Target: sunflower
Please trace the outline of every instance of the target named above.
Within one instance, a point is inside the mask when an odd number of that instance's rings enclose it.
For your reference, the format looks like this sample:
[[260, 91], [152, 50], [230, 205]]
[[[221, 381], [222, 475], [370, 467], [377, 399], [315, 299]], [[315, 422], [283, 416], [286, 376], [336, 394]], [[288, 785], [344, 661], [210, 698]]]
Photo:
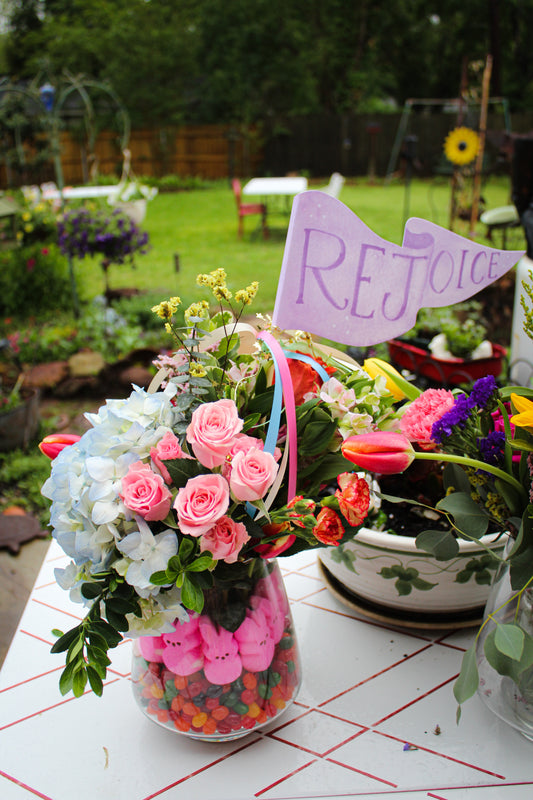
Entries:
[[456, 165], [460, 166], [468, 164], [474, 160], [478, 152], [480, 143], [478, 134], [474, 130], [464, 127], [459, 127], [451, 131], [447, 136], [444, 143], [444, 151], [447, 159]]

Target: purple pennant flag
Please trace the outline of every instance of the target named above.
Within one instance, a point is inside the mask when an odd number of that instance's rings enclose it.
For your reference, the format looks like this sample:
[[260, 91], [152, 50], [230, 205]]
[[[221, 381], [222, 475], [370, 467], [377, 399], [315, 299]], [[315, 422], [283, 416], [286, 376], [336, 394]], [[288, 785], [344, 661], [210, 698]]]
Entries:
[[518, 261], [524, 251], [506, 251], [483, 246], [423, 219], [412, 218], [407, 221], [401, 246], [380, 238], [340, 201], [320, 191], [307, 191], [295, 197], [284, 254], [273, 317], [274, 324], [283, 329], [302, 330], [349, 345], [366, 346], [386, 341], [404, 333], [414, 327], [419, 308], [448, 306], [463, 301], [498, 279]]

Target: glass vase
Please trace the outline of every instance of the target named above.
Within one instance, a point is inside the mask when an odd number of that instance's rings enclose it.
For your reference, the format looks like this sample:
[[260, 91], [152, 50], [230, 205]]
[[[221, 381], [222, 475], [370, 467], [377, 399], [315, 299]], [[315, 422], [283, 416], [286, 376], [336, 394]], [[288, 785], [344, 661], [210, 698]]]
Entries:
[[[301, 682], [300, 659], [288, 600], [277, 561], [257, 560], [255, 565], [253, 586], [243, 588], [241, 584], [206, 591], [204, 610], [201, 614], [189, 612], [189, 622], [175, 622], [173, 632], [156, 637], [141, 637], [133, 642], [132, 682], [134, 697], [144, 713], [158, 724], [194, 739], [214, 742], [227, 741], [241, 737], [275, 720], [294, 701]], [[220, 625], [221, 609], [231, 611], [232, 606], [241, 609], [240, 616], [244, 618], [233, 631]]]
[[520, 593], [512, 589], [510, 579], [508, 562], [504, 562], [500, 567], [491, 589], [484, 614], [484, 626], [477, 641], [476, 654], [479, 676], [478, 694], [487, 707], [500, 718], [533, 742], [533, 650], [531, 640], [525, 639], [525, 647], [530, 656], [524, 660], [521, 667], [512, 659], [499, 656], [501, 663], [497, 671], [490, 663], [486, 653], [494, 652], [494, 647], [491, 641], [498, 625], [508, 623], [518, 624], [526, 636], [533, 637], [533, 589], [529, 588]]

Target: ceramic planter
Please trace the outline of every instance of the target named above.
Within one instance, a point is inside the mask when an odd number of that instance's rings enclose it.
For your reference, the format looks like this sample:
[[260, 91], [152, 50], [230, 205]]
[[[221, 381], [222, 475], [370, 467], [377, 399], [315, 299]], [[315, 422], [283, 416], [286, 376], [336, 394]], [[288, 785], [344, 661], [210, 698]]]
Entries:
[[40, 422], [40, 412], [39, 408], [40, 394], [38, 390], [32, 390], [23, 395], [23, 402], [11, 410], [0, 413], [0, 451], [4, 452], [19, 448], [25, 447], [37, 434]]
[[[408, 624], [450, 622], [454, 620], [478, 620], [488, 597], [491, 583], [498, 564], [497, 560], [478, 543], [467, 541], [459, 541], [459, 555], [447, 561], [440, 561], [416, 548], [414, 537], [403, 536], [362, 528], [351, 543], [318, 551], [327, 585], [345, 599], [376, 616], [381, 616]], [[490, 546], [493, 551], [502, 554], [506, 540], [505, 535], [496, 536], [492, 534], [484, 537], [482, 541]]]

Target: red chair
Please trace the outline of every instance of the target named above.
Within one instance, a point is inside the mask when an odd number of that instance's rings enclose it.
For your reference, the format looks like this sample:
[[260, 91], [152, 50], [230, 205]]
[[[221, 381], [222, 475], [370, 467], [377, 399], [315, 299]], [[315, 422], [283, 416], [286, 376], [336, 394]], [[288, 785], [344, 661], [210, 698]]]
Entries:
[[238, 237], [242, 239], [243, 233], [243, 220], [245, 216], [256, 215], [260, 214], [263, 238], [268, 238], [267, 217], [267, 208], [265, 204], [259, 203], [242, 203], [242, 189], [239, 179], [232, 179], [232, 187], [237, 206], [238, 216]]

